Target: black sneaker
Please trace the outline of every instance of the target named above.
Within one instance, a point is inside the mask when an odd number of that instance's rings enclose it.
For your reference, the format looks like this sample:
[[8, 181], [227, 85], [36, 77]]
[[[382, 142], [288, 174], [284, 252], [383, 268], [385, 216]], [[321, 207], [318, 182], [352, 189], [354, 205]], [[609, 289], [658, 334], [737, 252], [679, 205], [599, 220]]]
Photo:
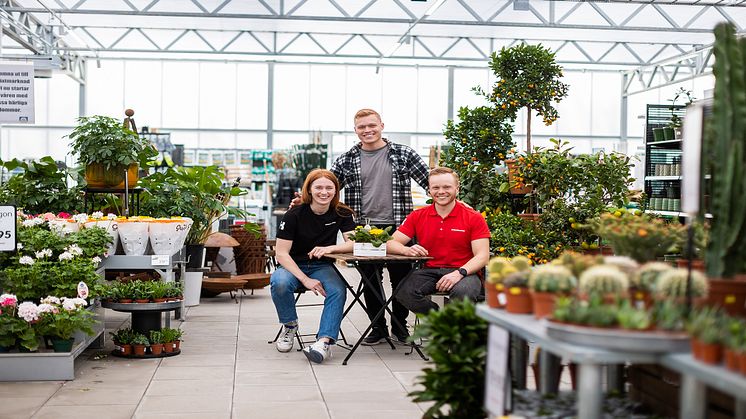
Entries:
[[385, 342], [388, 337], [388, 334], [382, 332], [378, 329], [374, 328], [363, 340], [361, 344], [363, 345], [370, 346], [376, 345], [380, 343]]
[[394, 337], [394, 342], [398, 344], [406, 345], [410, 344], [409, 339], [410, 335], [408, 331], [406, 331], [402, 333], [396, 332], [392, 332], [392, 333]]

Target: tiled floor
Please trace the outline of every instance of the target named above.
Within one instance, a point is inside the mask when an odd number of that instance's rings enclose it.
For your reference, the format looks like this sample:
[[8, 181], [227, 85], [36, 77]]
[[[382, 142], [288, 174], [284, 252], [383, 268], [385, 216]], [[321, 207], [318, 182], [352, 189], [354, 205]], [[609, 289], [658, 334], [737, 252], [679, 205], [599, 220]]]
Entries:
[[[76, 379], [68, 382], [52, 382], [0, 383], [0, 418], [209, 418], [314, 419], [379, 418], [396, 419], [419, 418], [426, 407], [413, 403], [406, 394], [414, 388], [415, 378], [426, 364], [416, 355], [405, 355], [402, 347], [392, 351], [387, 345], [359, 348], [347, 366], [340, 364], [347, 352], [338, 348], [329, 362], [319, 365], [309, 363], [300, 352], [280, 353], [268, 342], [278, 331], [277, 317], [267, 287], [251, 296], [240, 297], [237, 305], [225, 294], [213, 299], [202, 299], [201, 304], [188, 310], [181, 328], [185, 331], [181, 354], [172, 358], [131, 360], [108, 356], [97, 361], [94, 356], [102, 351], [89, 350], [76, 360]], [[369, 322], [365, 313], [357, 306], [343, 322], [342, 329], [350, 342], [356, 341]], [[299, 308], [301, 332], [308, 333], [316, 332], [321, 307]], [[107, 330], [114, 330], [129, 319], [127, 314], [106, 311]], [[359, 276], [352, 269], [340, 268], [352, 284], [359, 282]], [[300, 301], [309, 302], [320, 297], [305, 294]], [[112, 343], [107, 340], [107, 350], [111, 349]]]

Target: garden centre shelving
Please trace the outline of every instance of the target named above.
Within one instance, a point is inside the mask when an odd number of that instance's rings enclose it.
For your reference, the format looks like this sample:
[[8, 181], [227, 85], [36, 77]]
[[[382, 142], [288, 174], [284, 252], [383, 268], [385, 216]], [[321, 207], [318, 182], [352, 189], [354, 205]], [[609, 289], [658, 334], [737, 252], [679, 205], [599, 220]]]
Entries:
[[87, 347], [103, 348], [105, 323], [104, 316], [104, 310], [97, 301], [92, 304], [90, 308], [95, 314], [94, 334], [89, 336], [81, 332], [76, 332], [74, 345], [71, 352], [9, 353], [0, 353], [0, 381], [48, 381], [71, 380], [75, 379], [74, 361]]
[[681, 204], [681, 167], [682, 139], [655, 141], [653, 129], [666, 127], [670, 122], [672, 115], [676, 115], [683, 119], [685, 112], [685, 106], [659, 105], [647, 105], [645, 137], [645, 166], [644, 188], [649, 201], [648, 208], [654, 213], [675, 216], [680, 214]]

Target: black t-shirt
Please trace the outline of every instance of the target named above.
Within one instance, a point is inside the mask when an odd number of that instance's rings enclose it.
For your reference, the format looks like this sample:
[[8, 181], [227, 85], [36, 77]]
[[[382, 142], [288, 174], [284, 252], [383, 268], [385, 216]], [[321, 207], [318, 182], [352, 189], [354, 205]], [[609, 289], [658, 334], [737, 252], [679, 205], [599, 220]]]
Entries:
[[325, 214], [317, 215], [311, 209], [309, 204], [302, 204], [287, 211], [279, 224], [276, 237], [279, 239], [292, 240], [292, 244], [289, 254], [294, 261], [308, 261], [308, 254], [315, 246], [328, 246], [336, 244], [338, 230], [344, 233], [355, 230], [355, 224], [351, 215], [347, 216], [339, 216], [335, 210], [330, 208]]

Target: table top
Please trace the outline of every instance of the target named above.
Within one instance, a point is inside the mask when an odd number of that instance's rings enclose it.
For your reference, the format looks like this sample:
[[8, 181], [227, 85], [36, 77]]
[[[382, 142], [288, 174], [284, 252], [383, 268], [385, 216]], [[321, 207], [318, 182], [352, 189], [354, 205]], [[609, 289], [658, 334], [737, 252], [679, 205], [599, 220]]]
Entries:
[[674, 353], [663, 356], [660, 363], [664, 366], [684, 374], [691, 375], [708, 386], [715, 388], [727, 394], [742, 398], [746, 395], [746, 379], [741, 374], [730, 371], [722, 365], [709, 365], [697, 360], [692, 357], [691, 353]]
[[399, 262], [414, 262], [433, 259], [431, 256], [416, 256], [418, 257], [410, 256], [396, 255], [378, 256], [356, 256], [351, 253], [340, 253], [338, 254], [327, 254], [323, 257], [348, 262], [392, 262], [394, 263]]
[[628, 362], [635, 363], [657, 363], [659, 358], [656, 354], [642, 353], [586, 347], [560, 341], [551, 337], [547, 333], [544, 319], [538, 320], [531, 314], [514, 314], [501, 310], [491, 308], [484, 304], [478, 304], [477, 309], [477, 314], [484, 319], [517, 335], [526, 340], [534, 342], [543, 349], [577, 363], [604, 364], [611, 364]]

